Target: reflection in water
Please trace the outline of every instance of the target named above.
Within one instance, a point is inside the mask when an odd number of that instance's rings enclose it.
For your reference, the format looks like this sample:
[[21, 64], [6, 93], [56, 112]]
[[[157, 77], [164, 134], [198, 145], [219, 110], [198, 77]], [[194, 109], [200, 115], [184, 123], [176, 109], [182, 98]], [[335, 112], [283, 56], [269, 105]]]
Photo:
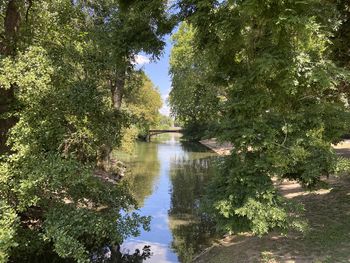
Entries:
[[139, 214], [152, 216], [150, 232], [142, 231], [140, 236], [134, 239], [130, 238], [123, 244], [122, 249], [132, 251], [145, 245], [150, 245], [153, 256], [146, 262], [188, 262], [203, 246], [207, 246], [211, 235], [211, 228], [205, 217], [198, 212], [200, 198], [212, 173], [212, 165], [215, 154], [198, 144], [179, 142], [178, 134], [168, 134], [164, 136], [153, 137], [151, 143], [138, 143], [136, 149], [134, 158], [124, 159], [131, 170], [127, 178], [138, 201], [141, 208]]
[[196, 158], [195, 154], [192, 158], [180, 158], [173, 163], [173, 168], [171, 171], [171, 179], [173, 188], [171, 198], [171, 207], [169, 211], [169, 218], [170, 226], [173, 236], [172, 248], [176, 251], [181, 262], [190, 262], [196, 253], [205, 247], [210, 245], [210, 236], [213, 235], [213, 229], [211, 223], [199, 210], [199, 205], [200, 199], [204, 191], [212, 171], [211, 167], [213, 163], [212, 158]]
[[118, 158], [127, 163], [127, 166], [131, 168], [128, 172], [126, 176], [126, 180], [128, 180], [135, 198], [141, 208], [145, 199], [145, 198], [151, 195], [156, 178], [159, 176], [159, 171], [160, 165], [157, 154], [158, 150], [158, 144], [154, 143], [139, 142], [136, 146], [135, 151], [132, 156], [128, 155], [119, 155]]
[[135, 239], [131, 239], [123, 244], [124, 249], [123, 253], [130, 253], [135, 250], [140, 248], [140, 247], [148, 245], [151, 249], [151, 253], [152, 255], [150, 259], [146, 261], [148, 262], [170, 263], [175, 262], [167, 258], [167, 252], [168, 248], [167, 244], [158, 243], [156, 242], [152, 242], [141, 240]]
[[208, 158], [199, 159], [193, 158], [175, 158], [172, 164], [171, 175], [171, 180], [173, 187], [171, 199], [172, 203], [171, 204], [170, 214], [194, 214], [196, 209], [198, 206], [199, 198], [202, 194], [209, 178], [208, 179], [209, 168], [211, 164], [211, 160]]

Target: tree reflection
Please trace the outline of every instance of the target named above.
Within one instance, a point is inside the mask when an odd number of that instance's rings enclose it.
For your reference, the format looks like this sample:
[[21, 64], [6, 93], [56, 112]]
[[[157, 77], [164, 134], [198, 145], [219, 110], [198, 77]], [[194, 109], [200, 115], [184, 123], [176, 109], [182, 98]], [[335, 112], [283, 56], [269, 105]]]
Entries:
[[125, 178], [129, 183], [132, 191], [137, 201], [139, 206], [142, 207], [144, 202], [145, 198], [152, 194], [154, 182], [159, 175], [160, 164], [158, 157], [158, 145], [155, 143], [150, 143], [140, 142], [135, 145], [135, 150], [132, 156], [118, 155], [118, 158], [126, 163], [128, 171]]
[[[160, 209], [165, 205], [168, 212], [168, 217], [165, 221], [164, 217], [157, 223], [158, 218], [153, 218], [154, 233], [158, 233], [166, 239], [167, 234], [161, 231], [169, 231], [166, 227], [161, 230], [157, 228], [163, 224], [168, 224], [172, 237], [171, 245], [181, 262], [190, 262], [197, 253], [209, 245], [214, 235], [213, 225], [205, 214], [200, 212], [200, 201], [210, 178], [213, 174], [214, 170], [213, 164], [218, 155], [198, 144], [181, 142], [181, 147], [178, 142], [178, 135], [165, 134], [171, 138], [166, 138], [165, 136], [152, 138], [152, 143], [138, 143], [134, 157], [124, 160], [130, 169], [130, 173], [125, 177], [130, 183], [140, 206], [143, 206], [145, 198], [151, 195], [155, 184], [159, 187], [167, 187], [168, 171], [170, 176], [171, 186], [170, 208], [168, 204], [155, 204], [154, 202], [163, 202], [162, 198], [167, 198], [169, 193], [166, 191], [159, 191], [152, 204]], [[157, 180], [161, 173], [163, 177], [162, 184], [157, 183]], [[166, 242], [160, 238], [155, 242]], [[162, 174], [160, 171], [160, 161], [162, 164]], [[163, 256], [169, 252], [163, 251]]]
[[203, 145], [199, 143], [195, 142], [185, 141], [181, 141], [181, 145], [183, 149], [185, 152], [196, 153], [204, 153], [213, 154], [214, 152]]
[[173, 235], [172, 247], [177, 253], [181, 262], [190, 262], [199, 251], [210, 244], [210, 237], [212, 237], [214, 232], [211, 222], [205, 215], [201, 213], [199, 208], [200, 204], [200, 200], [203, 193], [212, 173], [213, 158], [198, 158], [201, 154], [192, 152], [189, 158], [175, 159], [173, 163], [173, 168], [171, 171], [171, 180], [173, 186], [171, 200], [171, 207], [169, 211], [169, 225]]
[[120, 250], [120, 246], [113, 247], [107, 246], [102, 249], [98, 252], [93, 255], [91, 259], [92, 263], [141, 263], [148, 259], [152, 256], [151, 248], [148, 244], [141, 249], [143, 250], [136, 249], [134, 253], [128, 254], [130, 253], [122, 253]]

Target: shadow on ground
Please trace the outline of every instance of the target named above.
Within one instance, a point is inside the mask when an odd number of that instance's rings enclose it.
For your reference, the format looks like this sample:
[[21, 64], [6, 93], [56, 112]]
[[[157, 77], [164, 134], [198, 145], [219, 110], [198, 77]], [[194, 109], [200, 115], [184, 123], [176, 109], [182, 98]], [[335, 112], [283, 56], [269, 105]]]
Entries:
[[326, 191], [321, 191], [317, 193], [308, 193], [302, 192], [299, 188], [292, 184], [281, 191], [290, 198], [304, 204], [306, 209], [305, 216], [309, 222], [310, 229], [304, 236], [298, 233], [291, 233], [286, 237], [273, 233], [261, 238], [245, 236], [238, 236], [227, 238], [211, 248], [194, 261], [197, 262], [229, 263], [252, 262], [293, 262], [297, 263], [316, 262], [320, 263], [327, 262], [350, 262], [350, 176], [342, 178], [334, 179], [330, 181], [331, 188]]
[[341, 148], [339, 149], [335, 149], [335, 152], [338, 154], [336, 155], [340, 155], [344, 157], [350, 158], [350, 148]]

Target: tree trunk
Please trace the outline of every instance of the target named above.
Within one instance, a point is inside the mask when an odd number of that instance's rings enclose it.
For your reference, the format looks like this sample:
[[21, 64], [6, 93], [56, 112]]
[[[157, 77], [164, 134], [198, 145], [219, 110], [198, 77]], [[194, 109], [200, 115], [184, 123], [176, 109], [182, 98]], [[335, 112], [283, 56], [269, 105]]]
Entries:
[[23, 4], [22, 1], [16, 0], [10, 0], [7, 5], [4, 21], [4, 39], [0, 44], [0, 53], [6, 56], [15, 54], [14, 53], [17, 40], [18, 32], [20, 24], [21, 19], [19, 9], [20, 9], [20, 5]]
[[[15, 50], [17, 39], [18, 31], [20, 24], [20, 20], [21, 20], [19, 11], [22, 1], [14, 0], [10, 0], [7, 5], [4, 21], [4, 29], [3, 40], [0, 44], [0, 54], [4, 56], [12, 56], [15, 54]], [[14, 85], [11, 85], [10, 89], [5, 89], [0, 86], [0, 155], [4, 153], [9, 151], [9, 148], [5, 145], [8, 137], [8, 132], [11, 127], [13, 127], [17, 120], [13, 117], [5, 115], [10, 112], [15, 101], [14, 90]]]
[[122, 103], [123, 96], [125, 83], [125, 76], [119, 76], [121, 77], [116, 77], [118, 78], [114, 81], [111, 81], [110, 88], [111, 88], [112, 100], [112, 105], [115, 110], [120, 110]]
[[11, 110], [10, 108], [11, 106], [14, 102], [14, 89], [12, 86], [11, 88], [7, 90], [0, 88], [0, 155], [4, 153], [9, 151], [9, 148], [6, 146], [7, 136], [9, 129], [13, 127], [16, 122], [17, 121], [15, 117], [3, 116]]
[[[110, 84], [111, 96], [112, 106], [114, 110], [119, 111], [121, 108], [124, 90], [125, 82], [125, 72], [120, 74], [116, 76], [114, 80], [110, 80]], [[108, 145], [103, 145], [99, 150], [97, 163], [97, 167], [107, 172], [109, 172], [111, 165], [110, 154], [111, 156], [112, 148]]]

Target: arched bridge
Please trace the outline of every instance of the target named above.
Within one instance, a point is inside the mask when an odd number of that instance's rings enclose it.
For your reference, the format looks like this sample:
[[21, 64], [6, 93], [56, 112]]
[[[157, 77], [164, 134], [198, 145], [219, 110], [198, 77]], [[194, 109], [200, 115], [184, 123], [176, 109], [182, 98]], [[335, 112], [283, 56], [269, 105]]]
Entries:
[[173, 127], [175, 128], [163, 129], [150, 129], [148, 132], [146, 140], [149, 141], [150, 141], [151, 137], [152, 136], [164, 133], [182, 133], [183, 131], [183, 129], [179, 127]]

